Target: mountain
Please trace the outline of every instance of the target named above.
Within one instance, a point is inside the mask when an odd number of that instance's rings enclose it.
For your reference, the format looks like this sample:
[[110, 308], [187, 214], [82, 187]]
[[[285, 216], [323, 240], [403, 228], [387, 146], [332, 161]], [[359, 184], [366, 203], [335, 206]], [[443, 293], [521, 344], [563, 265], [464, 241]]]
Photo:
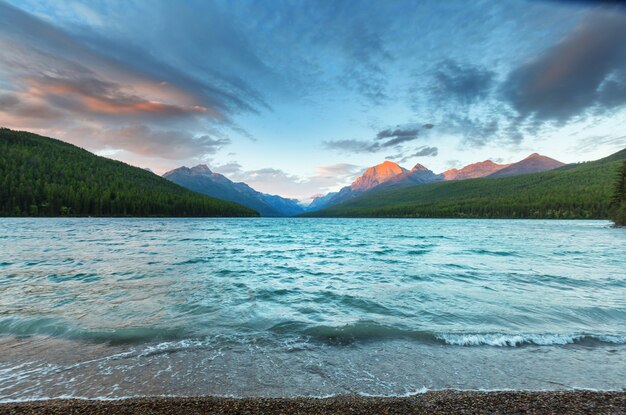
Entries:
[[304, 209], [308, 211], [317, 210], [329, 205], [327, 204], [339, 193], [337, 192], [331, 192], [325, 195], [318, 195], [313, 198], [310, 204]]
[[202, 216], [258, 216], [257, 212], [237, 204], [205, 196], [183, 188], [143, 169], [130, 166], [124, 163], [97, 156], [85, 150], [61, 141], [26, 132], [14, 131], [2, 128], [0, 132], [0, 216]]
[[339, 192], [316, 198], [305, 210], [313, 211], [329, 207], [367, 193], [378, 192], [384, 190], [394, 189], [443, 181], [449, 181], [462, 180], [485, 177], [505, 177], [551, 170], [565, 165], [556, 160], [534, 153], [522, 161], [512, 164], [497, 164], [490, 160], [471, 164], [459, 169], [451, 169], [437, 175], [419, 163], [409, 171], [392, 162], [388, 161], [370, 168], [361, 176], [354, 181], [351, 186], [342, 188]]
[[565, 164], [561, 162], [545, 156], [543, 156], [537, 153], [534, 153], [526, 158], [516, 163], [514, 163], [493, 173], [488, 176], [493, 178], [502, 177], [506, 177], [525, 174], [541, 172], [558, 168], [564, 166]]
[[304, 212], [304, 208], [300, 205], [298, 200], [285, 198], [277, 195], [264, 194], [262, 193], [265, 202], [272, 207], [275, 211], [279, 212], [280, 216], [295, 216], [300, 214]]
[[304, 216], [327, 217], [439, 217], [462, 218], [563, 218], [574, 219], [607, 218], [611, 209], [611, 202], [615, 179], [626, 155], [626, 149], [608, 157], [592, 162], [573, 164], [542, 172], [495, 178], [491, 176], [473, 179], [437, 182], [404, 188], [369, 192], [345, 202], [314, 212], [308, 212]]
[[191, 168], [181, 167], [163, 174], [164, 178], [193, 191], [221, 199], [241, 204], [257, 211], [263, 216], [295, 216], [305, 211], [296, 200], [283, 198], [279, 196], [265, 194], [257, 191], [246, 184], [233, 182], [221, 174], [213, 172], [205, 165], [199, 165]]
[[440, 181], [444, 179], [443, 175], [433, 173], [431, 170], [420, 164], [416, 164], [410, 171], [406, 171], [389, 179], [389, 180], [383, 182], [374, 188], [369, 190], [375, 191], [391, 188], [398, 188]]
[[409, 172], [392, 161], [385, 161], [385, 162], [369, 168], [351, 184], [350, 189], [353, 192], [363, 192], [372, 189], [380, 184], [407, 173]]
[[391, 161], [385, 161], [385, 162], [369, 168], [350, 185], [343, 188], [338, 192], [332, 193], [322, 197], [315, 198], [311, 204], [307, 207], [307, 211], [311, 211], [324, 208], [330, 206], [349, 200], [363, 194], [388, 188], [394, 188], [410, 186], [434, 181], [441, 180], [442, 176], [437, 175], [423, 166], [418, 164], [410, 171]]
[[476, 178], [485, 177], [510, 166], [510, 164], [497, 164], [490, 160], [484, 160], [486, 161], [471, 164], [466, 166], [461, 169], [450, 169], [442, 173], [444, 177], [444, 180], [450, 181], [451, 180], [460, 180]]

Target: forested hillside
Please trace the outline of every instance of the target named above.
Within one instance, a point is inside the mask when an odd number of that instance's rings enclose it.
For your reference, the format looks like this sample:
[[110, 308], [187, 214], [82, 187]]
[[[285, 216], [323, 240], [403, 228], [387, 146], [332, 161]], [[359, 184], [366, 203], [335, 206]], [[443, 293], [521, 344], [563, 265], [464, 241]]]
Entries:
[[70, 144], [57, 140], [36, 135], [31, 133], [0, 129], [0, 216], [240, 216], [258, 216], [255, 211], [236, 204], [209, 197], [187, 190], [152, 173], [120, 162], [97, 156]]
[[308, 216], [349, 217], [416, 217], [487, 218], [570, 218], [574, 219], [607, 218], [611, 210], [611, 203], [616, 175], [626, 156], [626, 149], [611, 156], [597, 161], [564, 166], [558, 169], [545, 172], [505, 178], [484, 178], [450, 182], [442, 182], [415, 186], [403, 189], [376, 192], [326, 209], [305, 214]]
[[626, 226], [626, 160], [624, 160], [617, 174], [613, 198], [613, 209], [610, 216], [617, 226]]

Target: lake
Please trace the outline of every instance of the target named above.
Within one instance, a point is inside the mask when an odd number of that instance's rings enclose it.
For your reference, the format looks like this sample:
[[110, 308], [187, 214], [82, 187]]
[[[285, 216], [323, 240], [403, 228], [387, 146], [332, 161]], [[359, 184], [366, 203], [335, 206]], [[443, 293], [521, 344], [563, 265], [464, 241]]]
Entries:
[[0, 401], [64, 397], [114, 398], [145, 395], [324, 396], [350, 393], [395, 396], [447, 388], [488, 390], [619, 389], [626, 387], [626, 230], [613, 228], [605, 221], [371, 219], [84, 219], [0, 219]]

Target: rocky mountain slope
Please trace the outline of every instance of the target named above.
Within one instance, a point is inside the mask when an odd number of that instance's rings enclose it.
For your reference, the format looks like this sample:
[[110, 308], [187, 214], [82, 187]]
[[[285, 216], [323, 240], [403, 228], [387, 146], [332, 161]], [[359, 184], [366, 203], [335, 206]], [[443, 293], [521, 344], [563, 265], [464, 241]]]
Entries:
[[564, 166], [565, 164], [554, 159], [536, 153], [534, 153], [520, 161], [503, 168], [488, 176], [493, 178], [502, 177], [506, 177], [541, 172], [555, 169]]

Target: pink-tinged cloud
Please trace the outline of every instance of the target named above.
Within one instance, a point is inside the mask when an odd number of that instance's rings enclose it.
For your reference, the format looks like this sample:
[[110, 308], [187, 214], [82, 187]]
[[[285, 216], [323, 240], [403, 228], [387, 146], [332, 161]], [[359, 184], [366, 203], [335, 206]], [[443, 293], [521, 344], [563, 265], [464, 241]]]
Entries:
[[35, 120], [46, 122], [57, 119], [63, 114], [48, 105], [43, 101], [24, 94], [0, 93], [0, 113], [4, 113], [5, 123], [10, 116], [16, 119], [24, 119], [24, 121], [32, 123]]
[[[218, 112], [201, 105], [185, 105], [169, 104], [154, 100], [148, 100], [141, 97], [124, 92], [121, 86], [91, 78], [83, 79], [67, 79], [47, 77], [37, 79], [29, 79], [25, 81], [28, 86], [26, 93], [55, 103], [59, 106], [64, 106], [68, 109], [80, 112], [85, 111], [100, 114], [128, 116], [129, 115], [138, 115], [142, 113], [173, 117], [197, 115], [207, 115], [217, 118], [221, 118]], [[56, 99], [62, 97], [62, 101]]]
[[197, 79], [147, 55], [140, 49], [131, 61], [118, 56], [114, 49], [95, 47], [91, 40], [72, 33], [0, 1], [0, 126], [28, 130], [66, 140], [92, 151], [123, 152], [127, 161], [132, 161], [132, 153], [139, 158], [153, 157], [166, 160], [195, 158], [213, 154], [231, 143], [223, 130], [242, 131], [232, 120], [233, 112], [254, 110], [226, 85], [211, 85], [206, 78]]

